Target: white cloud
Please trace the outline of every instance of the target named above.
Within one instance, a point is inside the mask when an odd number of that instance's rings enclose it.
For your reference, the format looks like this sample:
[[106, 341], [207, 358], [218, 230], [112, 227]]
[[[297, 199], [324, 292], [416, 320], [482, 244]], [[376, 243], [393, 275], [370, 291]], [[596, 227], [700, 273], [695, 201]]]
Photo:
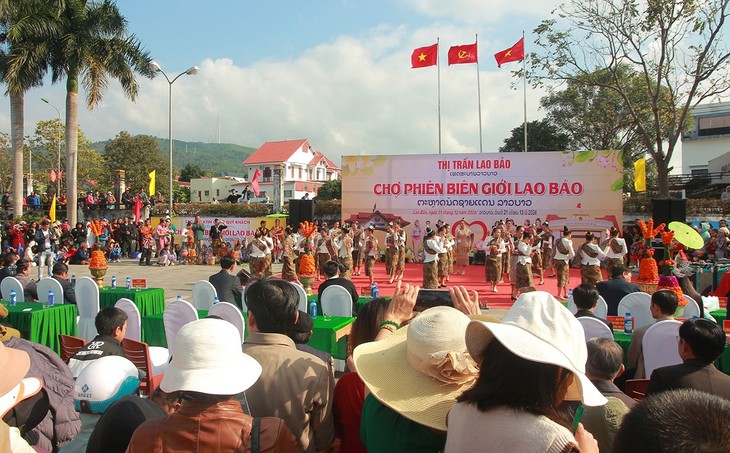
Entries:
[[441, 19], [450, 18], [469, 23], [497, 23], [504, 20], [506, 16], [510, 15], [521, 16], [519, 15], [541, 16], [546, 17], [559, 5], [560, 1], [552, 0], [525, 0], [513, 2], [498, 0], [454, 0], [447, 2], [440, 0], [402, 0], [403, 3], [420, 13]]
[[[446, 66], [446, 52], [450, 45], [473, 42], [473, 35], [459, 27], [440, 24], [419, 30], [381, 26], [362, 37], [344, 36], [309, 49], [294, 60], [266, 59], [245, 67], [238, 66], [230, 59], [207, 59], [199, 63], [199, 75], [181, 77], [173, 84], [173, 137], [180, 140], [210, 142], [215, 140], [219, 118], [222, 142], [258, 147], [266, 141], [309, 138], [313, 145], [338, 163], [340, 155], [355, 154], [438, 153], [437, 68], [410, 69], [410, 55], [414, 48], [434, 43], [437, 35], [441, 36], [441, 100], [442, 148], [444, 153], [479, 152], [476, 73], [475, 65]], [[83, 131], [93, 140], [109, 139], [120, 131], [167, 137], [168, 85], [162, 76], [152, 80], [140, 79], [140, 95], [135, 104], [127, 100], [113, 80], [101, 105], [91, 112], [81, 107], [79, 121]], [[523, 92], [509, 87], [514, 82], [509, 71], [519, 68], [519, 63], [512, 63], [498, 70], [491, 55], [503, 46], [486, 39], [480, 43], [483, 141], [485, 152], [495, 151], [513, 128], [521, 124], [523, 115]], [[26, 98], [26, 134], [36, 121], [56, 116], [41, 105], [27, 105], [42, 96], [52, 97], [59, 108], [63, 107], [63, 85], [32, 91]], [[539, 98], [544, 94], [528, 88], [528, 121], [542, 116], [538, 111]], [[0, 111], [0, 129], [8, 131], [7, 108]], [[173, 77], [186, 68], [164, 68]]]

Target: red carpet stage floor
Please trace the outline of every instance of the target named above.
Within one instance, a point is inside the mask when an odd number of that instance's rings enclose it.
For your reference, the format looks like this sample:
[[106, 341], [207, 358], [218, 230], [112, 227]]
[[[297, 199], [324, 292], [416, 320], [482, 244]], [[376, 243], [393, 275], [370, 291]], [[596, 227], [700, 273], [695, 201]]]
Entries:
[[[465, 275], [451, 275], [447, 286], [464, 286], [468, 289], [478, 291], [481, 305], [487, 304], [492, 308], [508, 309], [513, 305], [509, 295], [511, 290], [508, 280], [497, 286], [498, 293], [492, 292], [490, 284], [485, 281], [485, 265], [471, 265], [467, 267]], [[390, 276], [386, 275], [384, 263], [378, 262], [375, 267], [375, 281], [378, 285], [380, 296], [391, 296], [395, 288], [395, 282], [389, 285]], [[403, 283], [422, 285], [422, 265], [418, 263], [407, 263], [404, 274]], [[557, 295], [557, 279], [553, 277], [544, 277], [545, 285], [539, 286], [539, 278], [534, 277], [535, 289], [549, 292], [553, 295]], [[364, 267], [360, 276], [352, 276], [352, 280], [355, 284], [360, 295], [369, 295], [369, 281], [364, 272]], [[580, 269], [571, 269], [568, 288], [572, 288], [580, 284]], [[315, 288], [320, 283], [315, 281]], [[364, 287], [368, 287], [367, 291], [363, 292]], [[605, 269], [603, 273], [605, 279]], [[547, 271], [546, 275], [551, 273]]]

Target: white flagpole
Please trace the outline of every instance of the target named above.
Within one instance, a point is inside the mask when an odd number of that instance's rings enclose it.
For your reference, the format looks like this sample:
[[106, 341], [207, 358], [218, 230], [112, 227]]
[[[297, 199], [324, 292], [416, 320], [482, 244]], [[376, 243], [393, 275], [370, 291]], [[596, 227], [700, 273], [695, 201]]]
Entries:
[[437, 78], [438, 100], [438, 143], [439, 155], [442, 151], [441, 136], [441, 108], [440, 85], [440, 63], [439, 52], [440, 48], [439, 41], [439, 37], [437, 37]]
[[[526, 89], [527, 88], [526, 79], [526, 55], [523, 55], [523, 105], [524, 117], [523, 121], [524, 137], [524, 152], [527, 152], [528, 146], [528, 140], [527, 117]], [[523, 50], [524, 48], [524, 40], [525, 34], [523, 29]]]
[[475, 34], [475, 41], [477, 53], [476, 58], [477, 85], [478, 95], [478, 105], [479, 127], [479, 141], [480, 145], [479, 149], [481, 154], [483, 151], [482, 128], [481, 98], [480, 87], [479, 59], [478, 54], [478, 34]]

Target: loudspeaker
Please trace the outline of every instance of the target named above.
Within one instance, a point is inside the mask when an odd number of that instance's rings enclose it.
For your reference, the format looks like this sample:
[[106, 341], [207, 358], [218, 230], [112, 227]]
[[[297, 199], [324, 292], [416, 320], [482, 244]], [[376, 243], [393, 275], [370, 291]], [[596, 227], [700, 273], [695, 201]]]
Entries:
[[314, 217], [314, 204], [313, 200], [309, 200], [289, 199], [289, 213], [288, 224], [296, 231], [300, 223], [306, 221], [312, 222]]
[[686, 199], [652, 199], [653, 217], [655, 226], [661, 223], [669, 224], [671, 221], [686, 222]]

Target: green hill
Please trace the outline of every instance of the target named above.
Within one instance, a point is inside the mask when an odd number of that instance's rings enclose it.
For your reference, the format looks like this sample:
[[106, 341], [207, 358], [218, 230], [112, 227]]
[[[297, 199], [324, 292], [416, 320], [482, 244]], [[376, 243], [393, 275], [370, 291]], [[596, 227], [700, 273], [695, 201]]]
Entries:
[[[174, 169], [179, 170], [188, 164], [197, 165], [208, 174], [212, 176], [242, 176], [244, 172], [242, 162], [258, 148], [249, 147], [233, 144], [219, 143], [187, 142], [173, 139], [173, 159]], [[168, 139], [156, 138], [159, 142], [159, 153], [167, 158], [169, 154]], [[108, 141], [93, 142], [92, 147], [100, 153], [104, 154], [104, 148]]]

